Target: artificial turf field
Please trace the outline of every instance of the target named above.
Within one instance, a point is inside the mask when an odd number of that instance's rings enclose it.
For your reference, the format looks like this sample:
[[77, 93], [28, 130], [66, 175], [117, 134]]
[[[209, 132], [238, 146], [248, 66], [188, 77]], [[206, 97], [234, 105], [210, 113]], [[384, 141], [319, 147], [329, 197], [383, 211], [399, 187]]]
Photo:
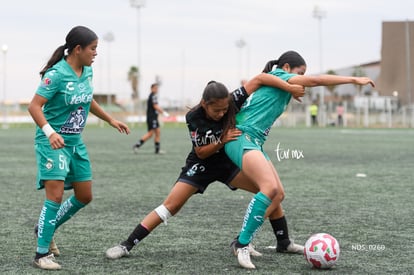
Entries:
[[[115, 261], [104, 259], [105, 250], [125, 239], [140, 220], [163, 201], [177, 177], [191, 146], [186, 126], [173, 124], [162, 127], [162, 148], [168, 154], [155, 156], [152, 141], [147, 142], [136, 155], [132, 153], [131, 146], [146, 130], [142, 125], [134, 127], [130, 136], [121, 135], [108, 126], [102, 127], [90, 126], [83, 132], [92, 162], [94, 175], [94, 201], [58, 230], [55, 237], [62, 255], [57, 259], [63, 269], [57, 274], [359, 274], [414, 274], [414, 268], [414, 178], [414, 129], [403, 129], [273, 128], [264, 147], [278, 171], [286, 192], [283, 204], [288, 222], [291, 238], [302, 245], [312, 233], [325, 232], [332, 234], [340, 242], [341, 252], [337, 265], [332, 270], [322, 271], [310, 269], [301, 255], [277, 254], [268, 247], [276, 245], [270, 224], [266, 221], [254, 241], [258, 250], [264, 253], [263, 258], [252, 258], [257, 270], [250, 271], [240, 268], [228, 245], [240, 230], [245, 210], [252, 195], [241, 190], [233, 192], [220, 183], [213, 183], [203, 195], [193, 196], [176, 216], [170, 219], [167, 226], [161, 225], [131, 252], [130, 256]], [[0, 191], [0, 245], [1, 249], [0, 274], [40, 274], [45, 272], [31, 267], [36, 245], [33, 231], [45, 194], [35, 189], [36, 168], [33, 147], [34, 128], [26, 126], [0, 130]], [[66, 190], [65, 198], [72, 193]], [[367, 177], [356, 177], [363, 173]]]

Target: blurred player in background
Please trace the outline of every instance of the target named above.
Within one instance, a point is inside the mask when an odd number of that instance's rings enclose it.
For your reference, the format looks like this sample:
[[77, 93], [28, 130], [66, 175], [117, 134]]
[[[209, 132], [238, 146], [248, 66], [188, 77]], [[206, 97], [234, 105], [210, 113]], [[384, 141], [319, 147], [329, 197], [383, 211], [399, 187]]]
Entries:
[[161, 134], [160, 129], [160, 125], [158, 119], [158, 114], [160, 113], [167, 117], [170, 115], [159, 106], [158, 101], [157, 92], [158, 94], [159, 84], [155, 83], [151, 85], [151, 92], [148, 98], [147, 104], [147, 108], [146, 119], [148, 132], [140, 138], [140, 139], [137, 143], [133, 145], [134, 152], [138, 152], [138, 149], [149, 139], [154, 135], [156, 136], [154, 138], [155, 154], [165, 153], [160, 150], [160, 138]]
[[[37, 189], [45, 189], [46, 196], [36, 228], [37, 234], [37, 246], [35, 258], [33, 263], [37, 268], [52, 270], [61, 269], [60, 265], [55, 261], [54, 254], [59, 255], [59, 251], [53, 239], [54, 231], [92, 200], [92, 175], [89, 157], [86, 147], [81, 137], [89, 111], [99, 118], [107, 122], [121, 133], [130, 133], [127, 125], [113, 118], [101, 108], [93, 98], [92, 75], [92, 70], [91, 66], [97, 53], [98, 38], [94, 32], [84, 26], [76, 26], [67, 35], [65, 44], [57, 48], [46, 65], [40, 73], [42, 80], [28, 108], [29, 112], [36, 124], [35, 149], [38, 170], [37, 177]], [[73, 189], [75, 193], [62, 203], [64, 189]]]

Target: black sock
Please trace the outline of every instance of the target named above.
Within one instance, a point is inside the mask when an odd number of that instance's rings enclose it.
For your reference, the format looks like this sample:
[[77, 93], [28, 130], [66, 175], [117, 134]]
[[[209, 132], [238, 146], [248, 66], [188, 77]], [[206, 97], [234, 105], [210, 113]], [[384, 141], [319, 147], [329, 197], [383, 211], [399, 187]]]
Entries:
[[35, 260], [36, 260], [46, 256], [50, 254], [48, 253], [42, 254], [37, 252], [36, 251]]
[[275, 220], [270, 220], [271, 225], [273, 229], [275, 235], [277, 239], [278, 246], [280, 245], [281, 247], [286, 248], [290, 243], [288, 232], [287, 222], [285, 216]]
[[158, 154], [160, 149], [160, 142], [155, 142], [155, 153]]
[[137, 244], [145, 238], [150, 232], [145, 227], [140, 224], [139, 224], [130, 235], [127, 240], [121, 243], [121, 245], [124, 245], [128, 250], [129, 251]]
[[142, 139], [140, 139], [139, 142], [138, 142], [134, 145], [137, 147], [139, 147], [143, 145], [145, 141]]

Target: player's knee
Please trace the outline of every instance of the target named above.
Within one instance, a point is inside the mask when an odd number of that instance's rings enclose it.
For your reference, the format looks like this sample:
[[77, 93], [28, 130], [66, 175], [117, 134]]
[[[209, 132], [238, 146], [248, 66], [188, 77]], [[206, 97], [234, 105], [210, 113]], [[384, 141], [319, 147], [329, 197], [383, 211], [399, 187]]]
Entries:
[[167, 224], [167, 221], [172, 215], [168, 209], [163, 205], [163, 204], [159, 206], [154, 210], [160, 218], [164, 223], [165, 224]]
[[81, 196], [77, 196], [76, 199], [80, 202], [86, 205], [87, 204], [89, 204], [91, 202], [93, 198], [92, 194], [84, 194]]
[[283, 201], [285, 197], [285, 193], [283, 189], [277, 189], [277, 193], [275, 199], [281, 202]]

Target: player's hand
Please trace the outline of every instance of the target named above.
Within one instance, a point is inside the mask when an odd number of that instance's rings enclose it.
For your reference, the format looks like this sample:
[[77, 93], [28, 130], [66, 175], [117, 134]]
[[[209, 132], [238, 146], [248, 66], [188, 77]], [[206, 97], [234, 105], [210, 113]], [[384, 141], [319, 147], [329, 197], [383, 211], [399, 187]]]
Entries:
[[124, 133], [128, 135], [130, 132], [130, 130], [128, 126], [124, 123], [120, 121], [116, 120], [111, 120], [109, 123], [112, 127], [116, 128], [120, 133]]
[[375, 87], [375, 85], [374, 81], [367, 77], [356, 77], [355, 80], [355, 84], [360, 85], [365, 85], [369, 84], [373, 87]]
[[300, 98], [301, 96], [302, 98], [305, 94], [305, 87], [301, 85], [293, 84], [291, 84], [290, 87], [289, 92], [293, 95], [291, 96], [299, 102], [302, 102]]
[[230, 129], [224, 134], [223, 134], [221, 138], [223, 143], [226, 143], [233, 140], [236, 140], [242, 133], [243, 132], [236, 128], [232, 128], [234, 129]]
[[168, 112], [164, 111], [163, 112], [163, 116], [167, 117], [171, 116], [170, 115]]
[[65, 145], [64, 140], [61, 135], [55, 132], [56, 133], [51, 134], [49, 138], [49, 140], [50, 144], [53, 149], [60, 149], [64, 147]]

